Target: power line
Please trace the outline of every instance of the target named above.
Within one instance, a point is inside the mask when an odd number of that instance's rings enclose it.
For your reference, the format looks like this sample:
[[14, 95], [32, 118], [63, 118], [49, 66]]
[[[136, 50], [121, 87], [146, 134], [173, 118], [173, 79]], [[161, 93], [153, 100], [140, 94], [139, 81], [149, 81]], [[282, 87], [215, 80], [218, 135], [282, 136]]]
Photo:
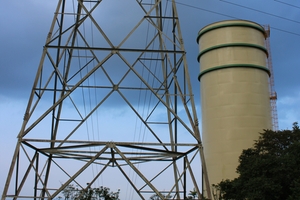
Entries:
[[[239, 18], [229, 15], [225, 14], [210, 10], [201, 8], [196, 6], [191, 5], [179, 2], [176, 2], [176, 4], [188, 7], [195, 9], [204, 11], [219, 15], [231, 18], [232, 19], [237, 19]], [[270, 26], [272, 29], [283, 32], [294, 35], [299, 36], [300, 36], [300, 34], [294, 32], [288, 31], [278, 28], [271, 26]], [[282, 18], [282, 19], [291, 21], [292, 20]], [[296, 22], [299, 23], [300, 25], [300, 22]], [[171, 0], [167, 0], [169, 1]], [[250, 7], [249, 9], [251, 9]], [[260, 12], [259, 10], [258, 12]]]
[[272, 26], [269, 26], [273, 29], [276, 30], [290, 34], [298, 36], [300, 36], [300, 34], [293, 32], [287, 31], [282, 29], [276, 28]]
[[300, 24], [300, 22], [299, 22], [295, 20], [289, 19], [281, 16], [266, 12], [252, 8], [238, 4], [237, 4], [230, 2], [229, 2], [225, 0], [218, 0], [229, 4], [230, 4], [241, 7], [247, 9], [258, 12], [268, 15], [279, 18], [289, 21]]
[[300, 7], [299, 6], [295, 6], [295, 5], [284, 2], [277, 0], [273, 0], [279, 3], [285, 4], [295, 8], [300, 9]]
[[[217, 12], [211, 10], [205, 9], [198, 7], [183, 3], [179, 2], [175, 2], [176, 4], [181, 5], [192, 8], [208, 12], [219, 15], [235, 19], [237, 19], [236, 17], [229, 15], [224, 14]], [[169, 1], [171, 0], [167, 0]]]

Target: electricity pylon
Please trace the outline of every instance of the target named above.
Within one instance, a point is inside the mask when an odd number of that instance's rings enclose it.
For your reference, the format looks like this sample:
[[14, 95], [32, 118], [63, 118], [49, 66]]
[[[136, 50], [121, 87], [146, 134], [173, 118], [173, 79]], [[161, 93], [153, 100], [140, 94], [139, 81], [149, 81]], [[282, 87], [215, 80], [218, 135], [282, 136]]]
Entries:
[[[195, 106], [175, 1], [159, 0], [134, 0], [123, 2], [112, 0], [72, 0], [59, 0], [41, 58], [27, 107], [1, 200], [26, 198], [33, 199], [57, 199], [68, 185], [74, 185], [80, 190], [85, 190], [103, 185], [111, 188], [116, 187], [124, 193], [130, 192], [128, 199], [147, 199], [154, 194], [163, 199], [170, 195], [175, 199], [185, 199], [189, 190], [195, 188], [200, 199], [201, 173], [206, 171]], [[210, 187], [205, 176], [206, 189]], [[124, 17], [116, 18], [116, 12]], [[127, 182], [125, 190], [123, 181]]]

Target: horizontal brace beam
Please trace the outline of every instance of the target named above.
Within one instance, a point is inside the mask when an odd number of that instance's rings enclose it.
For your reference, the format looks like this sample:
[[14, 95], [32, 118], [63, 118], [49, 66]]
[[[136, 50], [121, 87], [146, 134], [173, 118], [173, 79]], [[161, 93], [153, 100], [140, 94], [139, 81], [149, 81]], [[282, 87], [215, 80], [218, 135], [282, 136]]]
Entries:
[[[174, 156], [177, 156], [172, 154], [168, 156], [159, 156], [146, 158], [142, 157], [129, 157], [126, 159], [133, 161], [147, 162], [152, 161], [174, 161]], [[61, 159], [69, 159], [84, 160], [88, 160], [92, 158], [92, 156], [70, 155], [63, 155], [59, 156], [54, 154], [52, 158]], [[111, 160], [111, 156], [110, 158], [103, 157], [99, 157], [95, 159], [97, 160], [95, 161], [99, 161], [99, 160], [103, 161], [107, 160]], [[113, 160], [120, 161], [124, 161], [123, 158], [118, 158], [120, 157], [116, 158]]]
[[178, 19], [178, 17], [174, 17], [162, 16], [145, 16], [145, 18], [156, 18], [169, 19]]
[[56, 89], [52, 88], [54, 89], [50, 88], [34, 88], [35, 91], [49, 91], [54, 92], [52, 91], [56, 92], [60, 92], [65, 91], [63, 92], [68, 92], [71, 90], [63, 89]]
[[[114, 86], [104, 86], [88, 85], [81, 85], [77, 87], [80, 88], [91, 88], [95, 89], [93, 88], [100, 89], [113, 89]], [[150, 90], [149, 88], [145, 87], [130, 87], [118, 86], [118, 89], [121, 90], [129, 89], [130, 90]], [[151, 88], [156, 91], [160, 90], [161, 91], [165, 91], [165, 89], [163, 88]], [[73, 87], [73, 85], [68, 85], [69, 87]]]
[[133, 49], [125, 48], [112, 48], [106, 47], [108, 48], [102, 47], [90, 47], [66, 46], [48, 45], [44, 46], [47, 48], [54, 48], [69, 49], [86, 50], [101, 50], [105, 51], [120, 52], [146, 52], [163, 53], [173, 53], [184, 54], [185, 52], [186, 51], [174, 50], [168, 50], [150, 49], [137, 49], [131, 48]]
[[165, 59], [155, 58], [139, 58], [139, 60], [154, 60], [163, 61]]
[[[117, 145], [115, 146], [124, 145], [128, 145], [128, 146], [132, 145], [151, 146], [162, 146], [162, 144], [161, 143], [141, 142], [110, 142], [96, 141], [92, 141], [74, 140], [66, 140], [68, 141], [61, 140], [57, 140], [39, 139], [27, 139], [23, 138], [22, 141], [27, 142], [40, 142], [47, 143], [51, 142], [58, 143], [64, 142], [65, 144], [69, 143], [82, 144], [86, 144], [83, 146], [90, 145], [106, 145], [111, 143]], [[176, 144], [170, 143], [163, 143], [163, 145], [168, 146], [199, 146], [199, 144], [197, 143], [174, 143]]]

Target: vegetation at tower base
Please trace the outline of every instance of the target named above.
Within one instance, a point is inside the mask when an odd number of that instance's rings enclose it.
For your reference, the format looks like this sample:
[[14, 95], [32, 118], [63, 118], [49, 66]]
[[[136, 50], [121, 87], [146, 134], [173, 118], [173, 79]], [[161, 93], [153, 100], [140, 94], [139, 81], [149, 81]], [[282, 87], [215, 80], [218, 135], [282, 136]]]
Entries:
[[[119, 190], [116, 192], [111, 192], [109, 188], [101, 186], [98, 188], [94, 188], [80, 189], [71, 184], [70, 184], [62, 191], [62, 195], [65, 197], [62, 199], [69, 200], [120, 200], [119, 197], [120, 190]], [[58, 198], [61, 199], [61, 197]]]
[[189, 192], [189, 195], [187, 199], [196, 199], [198, 196], [196, 189], [195, 188]]
[[214, 195], [216, 200], [267, 200], [292, 200], [299, 199], [300, 195], [300, 131], [298, 123], [294, 123], [292, 130], [284, 130], [278, 131], [266, 130], [261, 134], [259, 139], [254, 143], [254, 147], [244, 150], [239, 158], [240, 165], [236, 168], [239, 176], [233, 180], [224, 180], [214, 186]]
[[[202, 198], [200, 197], [199, 199], [198, 194], [195, 188], [192, 191], [191, 189], [187, 197], [186, 196], [184, 200], [206, 200], [206, 198], [202, 197]], [[162, 200], [161, 198], [161, 197], [158, 196], [160, 195], [154, 194], [152, 196], [151, 195], [149, 200]], [[177, 198], [172, 198], [172, 196], [170, 195], [163, 195], [163, 194], [161, 195], [165, 198], [163, 200], [167, 200], [175, 199]]]
[[[80, 189], [72, 184], [69, 184], [61, 193], [62, 197], [60, 196], [56, 199], [61, 200], [120, 200], [119, 196], [120, 190], [116, 192], [112, 192], [111, 193], [110, 188], [101, 186], [98, 188], [94, 188]], [[197, 193], [198, 192], [194, 189], [192, 190], [191, 190], [188, 197], [186, 197], [186, 200], [194, 200], [199, 199]], [[162, 200], [159, 195], [155, 194], [151, 195], [153, 196], [150, 196], [149, 200]], [[172, 196], [168, 195], [166, 195], [160, 194], [164, 197], [163, 200], [167, 200], [172, 199]], [[201, 198], [204, 199], [206, 198]]]
[[[197, 193], [198, 192], [194, 189], [192, 190], [191, 190], [189, 194], [185, 199], [186, 200], [199, 200]], [[159, 196], [160, 195], [154, 194], [150, 197], [150, 199], [148, 200], [162, 200]], [[165, 198], [163, 200], [170, 200], [175, 198], [171, 198], [173, 197], [169, 195], [161, 195]], [[202, 198], [203, 200], [205, 199], [203, 198]]]
[[[161, 197], [158, 196], [160, 195], [155, 194], [151, 196], [150, 195], [150, 200], [162, 200]], [[167, 200], [171, 199], [171, 196], [167, 195], [161, 195], [165, 198], [163, 200]]]

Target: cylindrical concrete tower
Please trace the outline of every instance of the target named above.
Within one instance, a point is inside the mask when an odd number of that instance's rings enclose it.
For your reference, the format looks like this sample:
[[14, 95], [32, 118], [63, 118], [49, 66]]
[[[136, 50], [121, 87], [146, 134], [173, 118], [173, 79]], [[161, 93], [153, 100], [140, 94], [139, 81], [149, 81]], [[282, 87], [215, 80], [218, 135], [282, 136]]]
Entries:
[[253, 146], [254, 140], [258, 139], [260, 133], [265, 129], [271, 129], [272, 125], [268, 83], [269, 71], [266, 65], [266, 61], [268, 54], [264, 44], [265, 40], [265, 33], [264, 28], [257, 24], [249, 21], [239, 20], [231, 20], [214, 23], [205, 27], [199, 31], [197, 41], [200, 46], [200, 52], [198, 58], [200, 65], [200, 70], [199, 79], [201, 88], [202, 130], [204, 151], [210, 184], [216, 184], [225, 179], [232, 179], [237, 177], [236, 168], [238, 165], [238, 159], [243, 150]]

